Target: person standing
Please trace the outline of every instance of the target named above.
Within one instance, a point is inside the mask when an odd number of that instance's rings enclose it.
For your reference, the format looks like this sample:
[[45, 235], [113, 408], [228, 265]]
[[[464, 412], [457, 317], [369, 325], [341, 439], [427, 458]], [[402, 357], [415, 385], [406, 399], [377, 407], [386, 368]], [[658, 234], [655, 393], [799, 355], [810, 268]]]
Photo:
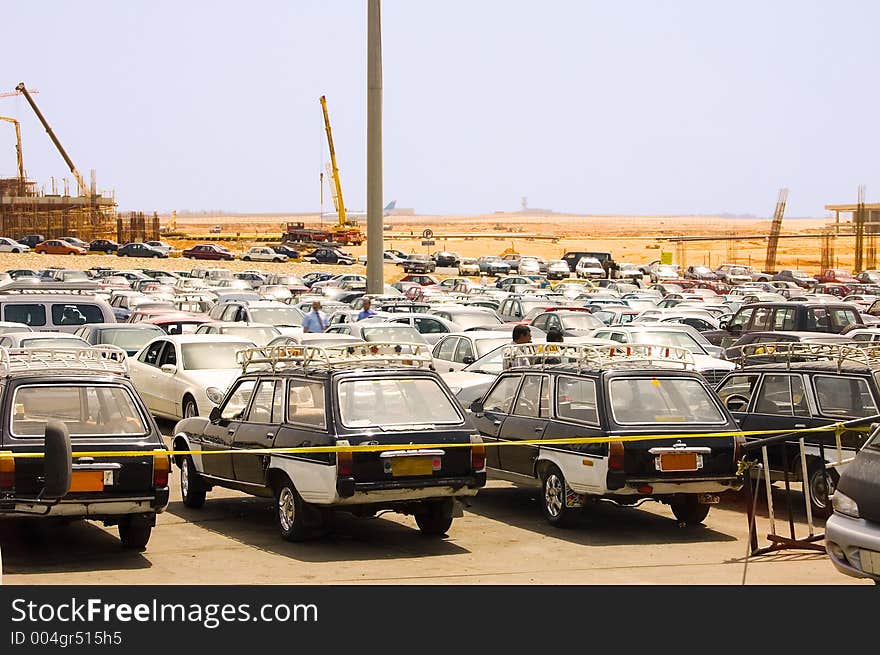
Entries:
[[358, 313], [356, 321], [359, 321], [371, 318], [377, 315], [371, 308], [371, 298], [365, 298], [363, 304], [362, 310]]
[[303, 320], [303, 333], [324, 332], [328, 324], [327, 317], [325, 313], [321, 309], [321, 302], [315, 299], [312, 303], [312, 311], [307, 314]]
[[[513, 345], [528, 344], [532, 343], [531, 335], [531, 331], [528, 325], [517, 325], [513, 328], [512, 337], [512, 341]], [[528, 357], [523, 355], [519, 355], [512, 358], [510, 363], [510, 367], [527, 366], [531, 363]]]

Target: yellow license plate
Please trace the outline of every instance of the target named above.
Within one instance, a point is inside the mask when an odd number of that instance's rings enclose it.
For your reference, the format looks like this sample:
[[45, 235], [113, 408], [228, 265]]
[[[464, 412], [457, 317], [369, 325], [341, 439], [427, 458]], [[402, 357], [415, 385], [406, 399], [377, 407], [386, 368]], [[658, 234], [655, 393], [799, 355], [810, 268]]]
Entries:
[[429, 456], [414, 456], [410, 457], [399, 457], [391, 458], [391, 472], [393, 477], [420, 476], [432, 475], [433, 470], [433, 457]]
[[695, 453], [669, 453], [659, 455], [660, 471], [692, 471], [698, 469], [698, 455]]
[[104, 490], [104, 476], [103, 471], [73, 471], [72, 476], [70, 490], [72, 492], [96, 492]]

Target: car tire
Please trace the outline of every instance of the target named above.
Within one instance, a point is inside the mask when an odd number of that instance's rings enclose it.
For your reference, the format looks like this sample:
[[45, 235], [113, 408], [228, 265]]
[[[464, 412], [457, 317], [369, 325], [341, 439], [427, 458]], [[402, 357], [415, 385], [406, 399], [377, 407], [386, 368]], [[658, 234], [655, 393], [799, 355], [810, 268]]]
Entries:
[[805, 485], [805, 492], [809, 494], [809, 499], [812, 515], [827, 518], [833, 513], [830, 499], [839, 481], [839, 473], [834, 469], [825, 469], [822, 461], [816, 457], [809, 460], [807, 474], [809, 479]]
[[152, 525], [149, 521], [142, 517], [134, 516], [127, 516], [122, 519], [118, 526], [121, 544], [124, 548], [134, 550], [141, 551], [145, 550], [151, 534]]
[[180, 465], [180, 488], [183, 502], [186, 507], [193, 508], [200, 508], [205, 504], [207, 490], [201, 477], [197, 471], [193, 460], [190, 454], [182, 457]]
[[561, 528], [570, 527], [575, 519], [575, 510], [565, 506], [567, 484], [563, 474], [557, 466], [551, 464], [544, 472], [541, 477], [541, 505], [545, 518], [552, 526]]
[[182, 402], [182, 410], [183, 418], [190, 418], [198, 416], [198, 407], [196, 401], [190, 396], [185, 396]]
[[712, 505], [699, 503], [696, 495], [689, 494], [681, 498], [670, 502], [671, 509], [676, 519], [680, 522], [689, 525], [694, 525], [702, 523], [708, 514]]
[[243, 259], [241, 260], [246, 261], [250, 261], [250, 257], [249, 256], [245, 256], [241, 258]]
[[305, 504], [292, 482], [285, 476], [277, 485], [275, 492], [276, 510], [276, 520], [280, 534], [285, 540], [293, 542], [303, 541], [309, 537], [310, 531], [306, 523]]
[[422, 534], [428, 536], [441, 536], [446, 534], [452, 525], [453, 519], [454, 501], [450, 498], [437, 501], [425, 502], [422, 509], [413, 515]]
[[22, 252], [21, 251], [21, 250], [17, 248], [14, 248], [10, 251], [15, 254]]
[[280, 258], [274, 258], [272, 261], [276, 263], [282, 263], [282, 259]]

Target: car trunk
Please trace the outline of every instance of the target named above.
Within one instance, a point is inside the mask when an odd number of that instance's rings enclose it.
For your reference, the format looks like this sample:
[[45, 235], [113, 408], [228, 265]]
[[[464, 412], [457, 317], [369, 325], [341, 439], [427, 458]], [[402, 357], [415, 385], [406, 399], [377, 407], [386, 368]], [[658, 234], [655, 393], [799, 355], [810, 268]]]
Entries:
[[[691, 437], [683, 436], [682, 432], [676, 430], [676, 436], [668, 439], [658, 439], [631, 441], [624, 442], [623, 472], [627, 477], [676, 478], [700, 478], [708, 475], [717, 476], [734, 475], [737, 467], [734, 457], [734, 441], [732, 437], [721, 438]], [[685, 456], [690, 448], [709, 448], [709, 453], [699, 453], [699, 459], [703, 460], [701, 467], [695, 470], [685, 470], [693, 467], [693, 454]], [[663, 465], [670, 470], [661, 471], [657, 469], [658, 457], [663, 457]], [[649, 452], [653, 449], [668, 449], [670, 452], [660, 455]], [[688, 430], [694, 433], [714, 432], [712, 427], [704, 430]], [[728, 426], [720, 430], [730, 430]], [[672, 452], [680, 449], [681, 453]]]

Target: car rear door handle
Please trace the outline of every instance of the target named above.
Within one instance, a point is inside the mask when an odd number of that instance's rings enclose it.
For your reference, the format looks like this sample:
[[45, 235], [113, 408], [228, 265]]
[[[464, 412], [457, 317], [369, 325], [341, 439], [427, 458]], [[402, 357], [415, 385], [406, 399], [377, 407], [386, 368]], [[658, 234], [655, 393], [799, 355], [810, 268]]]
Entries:
[[493, 423], [494, 426], [500, 426], [502, 422], [501, 420], [494, 420]]
[[233, 434], [235, 432], [235, 428], [229, 428], [227, 432], [229, 433], [227, 434]]
[[794, 426], [796, 429], [805, 428], [806, 428], [806, 424], [795, 424]]
[[534, 431], [537, 433], [543, 432], [544, 427], [543, 426], [539, 426], [534, 428]]
[[275, 434], [276, 433], [271, 432], [267, 432], [266, 435], [267, 438], [274, 438]]

